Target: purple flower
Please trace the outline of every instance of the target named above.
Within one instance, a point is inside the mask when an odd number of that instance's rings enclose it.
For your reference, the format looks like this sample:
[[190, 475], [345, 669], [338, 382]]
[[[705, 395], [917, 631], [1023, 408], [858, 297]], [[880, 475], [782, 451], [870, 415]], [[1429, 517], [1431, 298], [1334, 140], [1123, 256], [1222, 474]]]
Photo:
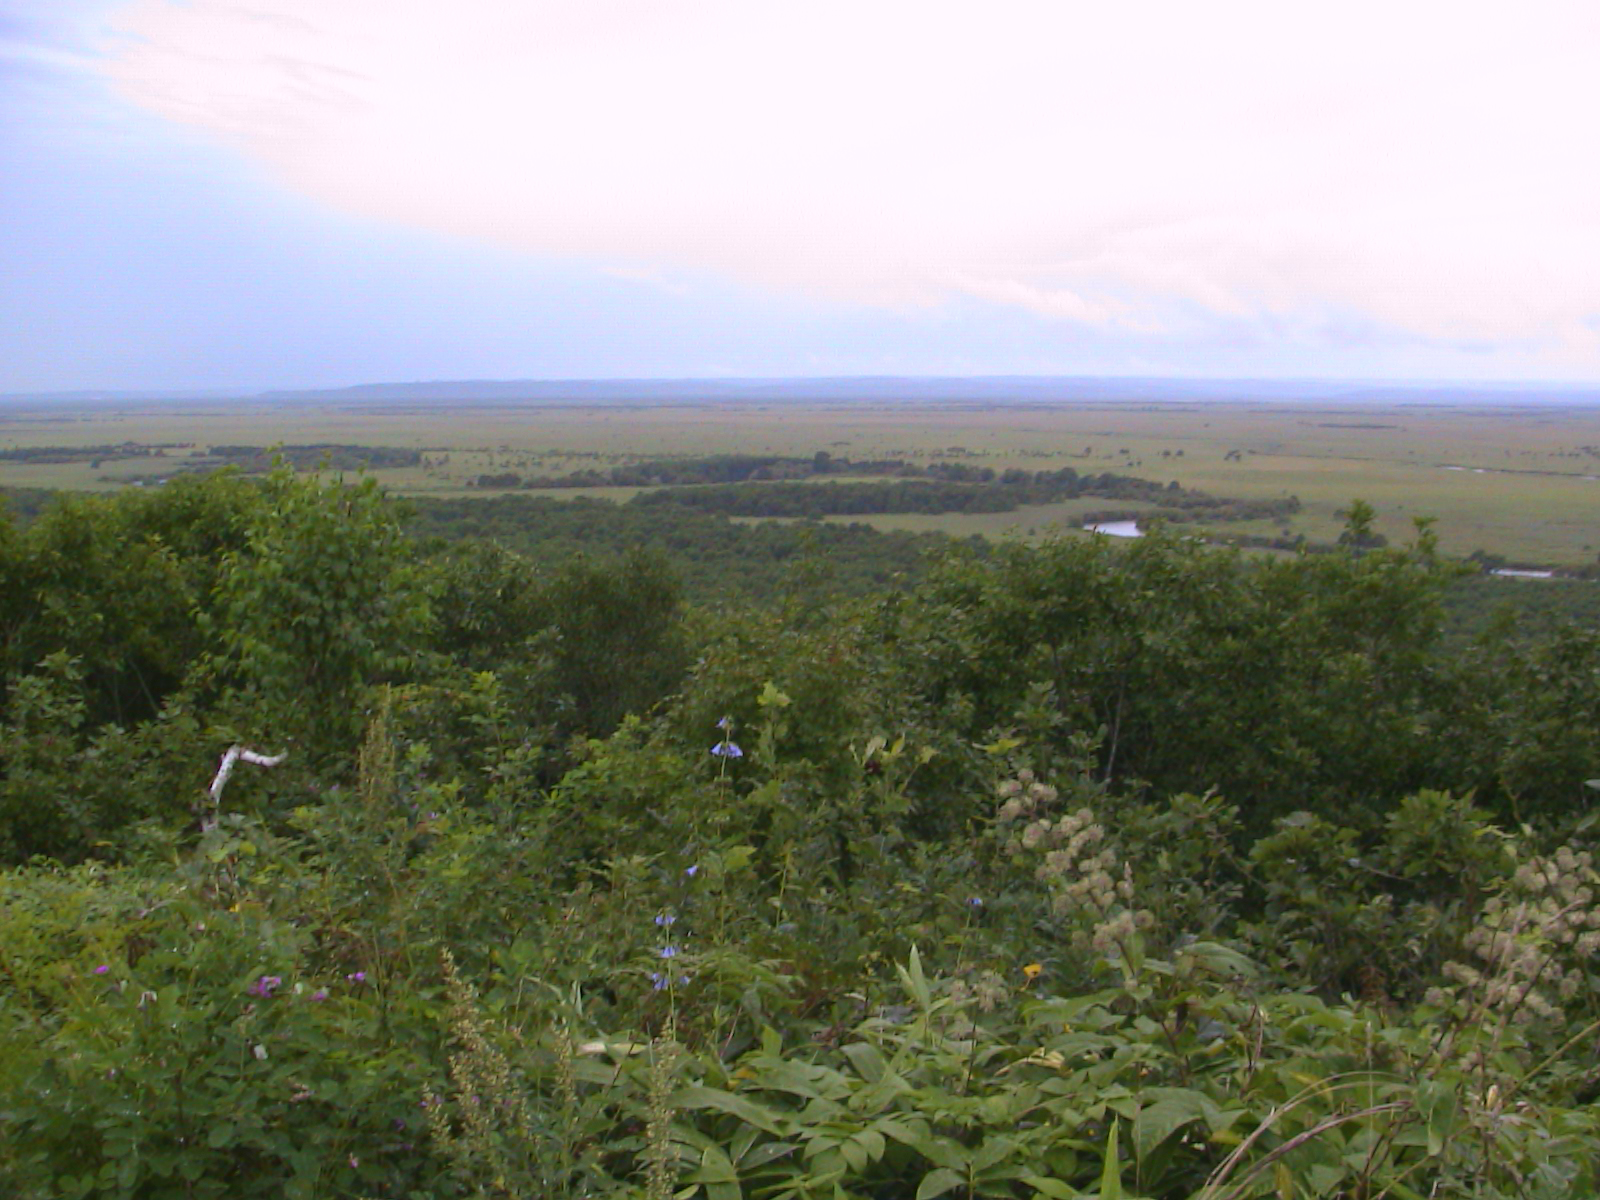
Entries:
[[665, 945], [658, 952], [658, 957], [662, 959], [670, 959], [676, 957], [679, 953], [679, 948], [674, 945]]
[[712, 747], [710, 753], [714, 756], [730, 759], [743, 758], [742, 749], [736, 744], [729, 741], [724, 741]]
[[357, 970], [359, 971], [347, 974], [345, 978], [348, 982], [356, 984], [361, 984], [365, 982], [367, 977], [365, 971]]
[[664, 990], [670, 985], [667, 976], [659, 972], [651, 972], [649, 976], [652, 982], [652, 988], [657, 991]]
[[654, 924], [658, 927], [664, 928], [669, 927], [676, 922], [676, 916], [668, 913], [663, 913], [655, 916], [654, 920]]
[[324, 988], [320, 988], [313, 992], [310, 998], [313, 1001], [325, 1001], [329, 995], [328, 991]]
[[262, 975], [256, 982], [247, 989], [248, 994], [254, 995], [263, 998], [270, 998], [282, 983], [282, 977], [267, 975]]
[[984, 902], [980, 897], [974, 896], [968, 898], [965, 903], [970, 908], [975, 910], [983, 908]]
[[100, 964], [94, 968], [93, 973], [96, 975], [104, 975], [110, 972], [110, 966], [106, 964]]
[[686, 876], [693, 878], [698, 872], [700, 868], [698, 864], [689, 866], [685, 870]]
[[731, 718], [725, 715], [716, 722], [716, 728], [720, 729], [726, 732], [731, 728]]

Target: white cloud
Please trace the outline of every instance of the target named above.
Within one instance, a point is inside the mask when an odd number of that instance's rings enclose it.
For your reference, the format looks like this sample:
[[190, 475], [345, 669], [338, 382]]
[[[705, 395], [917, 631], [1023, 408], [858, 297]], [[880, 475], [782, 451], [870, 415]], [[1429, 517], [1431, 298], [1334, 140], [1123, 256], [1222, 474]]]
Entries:
[[967, 0], [522, 0], [141, 0], [122, 9], [107, 69], [127, 97], [170, 118], [198, 126], [271, 168], [291, 187], [350, 212], [548, 254], [574, 255], [647, 280], [707, 271], [853, 303], [920, 307], [963, 295], [1085, 325], [1151, 332], [1209, 320], [1290, 322], [1305, 330], [1355, 317], [1437, 343], [1516, 342], [1594, 366], [1600, 359], [1600, 164], [1592, 122], [1600, 107], [1600, 12], [1590, 0], [1518, 5], [1360, 0], [1314, 6], [1271, 0]]

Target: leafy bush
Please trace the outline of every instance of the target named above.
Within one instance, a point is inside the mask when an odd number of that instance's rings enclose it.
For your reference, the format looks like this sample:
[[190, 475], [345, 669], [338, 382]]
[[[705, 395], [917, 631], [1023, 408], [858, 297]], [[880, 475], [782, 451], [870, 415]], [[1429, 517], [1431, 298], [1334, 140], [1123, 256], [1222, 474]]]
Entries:
[[[378, 1196], [941, 1197], [1567, 1196], [1596, 1190], [1600, 909], [1585, 778], [1595, 773], [1595, 640], [1579, 632], [1519, 643], [1502, 661], [1440, 642], [1437, 597], [1452, 573], [1428, 543], [1260, 563], [1160, 534], [1127, 548], [1090, 540], [947, 558], [924, 587], [863, 601], [796, 591], [777, 609], [686, 613], [660, 563], [529, 562], [492, 546], [423, 561], [376, 490], [279, 477], [187, 482], [167, 498], [89, 505], [0, 536], [6, 678], [0, 745], [0, 1142], [0, 1187], [18, 1197]], [[206, 791], [218, 754], [237, 742], [290, 751], [275, 769], [240, 768], [219, 798]], [[144, 539], [126, 577], [143, 598], [117, 606], [112, 535]], [[115, 618], [77, 628], [96, 596]], [[127, 686], [160, 679], [137, 714]], [[90, 546], [80, 574], [57, 551]]]

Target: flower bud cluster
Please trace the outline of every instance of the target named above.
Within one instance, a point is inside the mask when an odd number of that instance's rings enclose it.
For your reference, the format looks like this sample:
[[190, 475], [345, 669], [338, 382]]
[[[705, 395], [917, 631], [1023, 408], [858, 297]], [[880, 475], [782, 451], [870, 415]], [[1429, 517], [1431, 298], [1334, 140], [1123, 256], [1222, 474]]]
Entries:
[[[1475, 962], [1445, 964], [1444, 973], [1482, 1007], [1521, 1024], [1560, 1017], [1560, 1004], [1575, 998], [1585, 983], [1583, 963], [1600, 950], [1600, 909], [1596, 889], [1597, 876], [1591, 855], [1564, 845], [1548, 856], [1532, 858], [1520, 865], [1503, 892], [1485, 901], [1478, 925], [1463, 939]], [[1444, 1005], [1451, 999], [1442, 989], [1433, 989], [1426, 999]]]
[[958, 1005], [974, 1002], [980, 1013], [991, 1013], [1010, 995], [1012, 988], [1002, 976], [991, 970], [984, 970], [969, 977], [958, 977], [951, 982], [948, 995]]
[[1106, 832], [1089, 807], [1058, 814], [1059, 792], [1025, 769], [996, 789], [1002, 803], [996, 817], [996, 829], [1008, 853], [1019, 858], [1036, 858], [1035, 876], [1052, 891], [1052, 914], [1063, 919], [1081, 918], [1092, 927], [1078, 934], [1080, 945], [1108, 954], [1125, 945], [1137, 931], [1150, 927], [1154, 918], [1148, 911], [1136, 908], [1131, 866], [1119, 863], [1115, 850], [1108, 845]]

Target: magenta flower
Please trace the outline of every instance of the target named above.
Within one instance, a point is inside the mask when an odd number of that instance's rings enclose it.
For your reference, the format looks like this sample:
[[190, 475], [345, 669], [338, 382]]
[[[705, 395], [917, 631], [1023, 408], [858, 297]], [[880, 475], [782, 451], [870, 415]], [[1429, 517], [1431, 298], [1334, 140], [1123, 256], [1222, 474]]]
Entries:
[[93, 973], [96, 975], [104, 975], [110, 972], [110, 968], [108, 964], [100, 964], [94, 968]]
[[254, 995], [263, 998], [270, 998], [282, 983], [282, 977], [267, 975], [262, 975], [256, 982], [247, 989], [248, 994]]

